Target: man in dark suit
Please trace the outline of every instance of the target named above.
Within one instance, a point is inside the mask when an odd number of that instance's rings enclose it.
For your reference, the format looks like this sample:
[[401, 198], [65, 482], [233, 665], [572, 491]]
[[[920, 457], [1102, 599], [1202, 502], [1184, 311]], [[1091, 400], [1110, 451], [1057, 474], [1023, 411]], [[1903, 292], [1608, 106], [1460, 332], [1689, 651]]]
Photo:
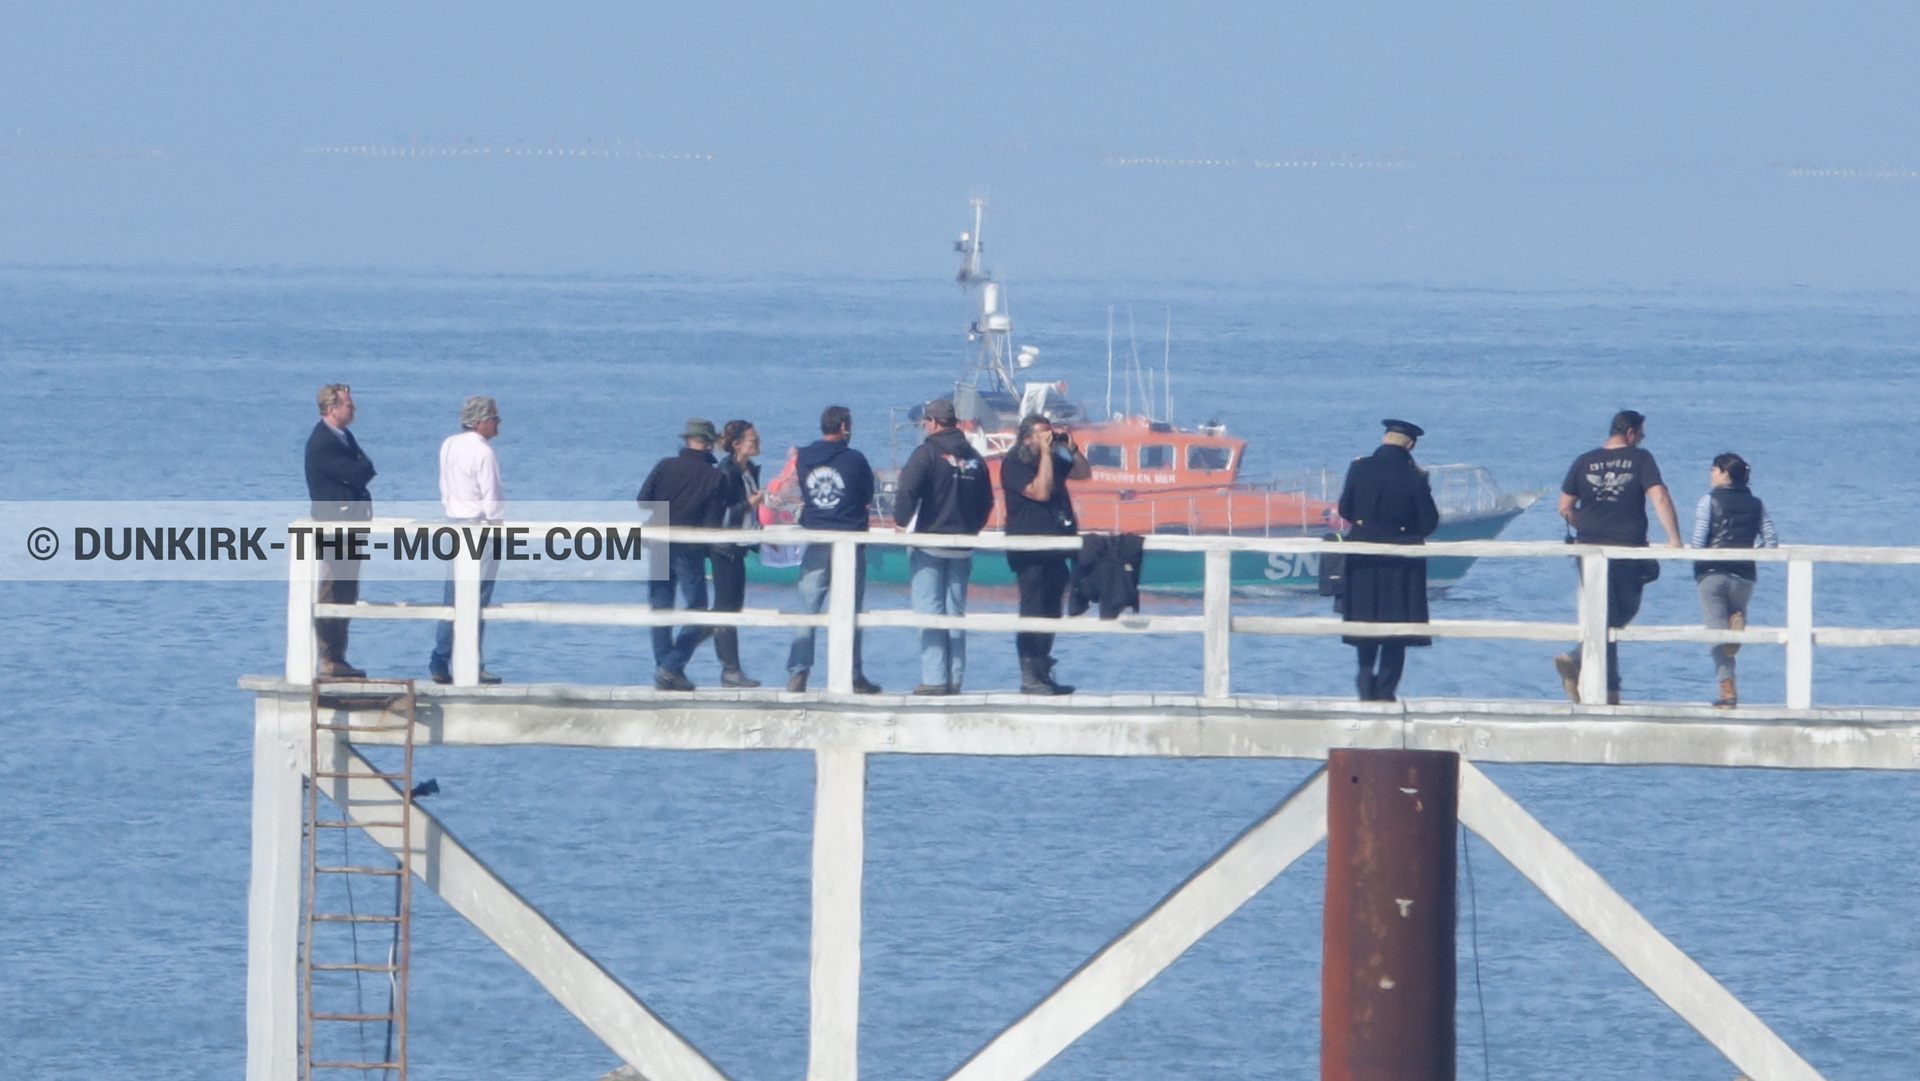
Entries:
[[[1408, 422], [1390, 419], [1383, 421], [1386, 431], [1374, 454], [1352, 461], [1339, 503], [1339, 515], [1351, 525], [1347, 540], [1374, 543], [1418, 545], [1438, 526], [1438, 514], [1427, 475], [1414, 461], [1411, 451], [1424, 430]], [[1422, 558], [1355, 554], [1346, 559], [1344, 620], [1352, 622], [1428, 623], [1426, 560]], [[1346, 637], [1342, 640], [1358, 649], [1357, 690], [1362, 701], [1393, 701], [1403, 671], [1406, 647], [1431, 645], [1426, 636]]]
[[[311, 434], [305, 449], [305, 469], [313, 518], [320, 521], [366, 521], [372, 518], [371, 496], [366, 485], [377, 473], [349, 429], [356, 412], [350, 389], [346, 384], [327, 384], [317, 394], [320, 417]], [[347, 663], [348, 621], [344, 619], [317, 619], [314, 626], [319, 652], [319, 675], [330, 677], [361, 678], [366, 672]], [[359, 593], [359, 563], [342, 558], [322, 559], [318, 598], [321, 603], [356, 604]]]

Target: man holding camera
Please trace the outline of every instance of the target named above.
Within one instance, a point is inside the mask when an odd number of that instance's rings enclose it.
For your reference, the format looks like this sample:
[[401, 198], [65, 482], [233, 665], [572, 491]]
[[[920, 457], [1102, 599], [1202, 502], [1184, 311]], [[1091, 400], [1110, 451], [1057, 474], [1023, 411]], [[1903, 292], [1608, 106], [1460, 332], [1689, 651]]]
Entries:
[[[1016, 447], [1002, 460], [1001, 475], [1006, 507], [1006, 535], [1076, 536], [1077, 524], [1066, 482], [1090, 477], [1090, 464], [1066, 432], [1056, 435], [1046, 417], [1034, 413], [1021, 421]], [[1019, 616], [1056, 619], [1062, 617], [1064, 596], [1070, 582], [1071, 553], [1067, 551], [1009, 551], [1006, 558], [1019, 586]], [[1022, 694], [1061, 695], [1073, 693], [1074, 687], [1057, 683], [1052, 677], [1054, 633], [1017, 633], [1016, 643], [1020, 661]]]

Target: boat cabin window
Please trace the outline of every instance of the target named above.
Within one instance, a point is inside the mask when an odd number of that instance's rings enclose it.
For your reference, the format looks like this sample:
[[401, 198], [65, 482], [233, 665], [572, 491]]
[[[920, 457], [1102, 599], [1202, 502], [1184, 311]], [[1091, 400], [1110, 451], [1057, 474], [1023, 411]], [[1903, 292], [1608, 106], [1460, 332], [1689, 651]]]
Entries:
[[1229, 469], [1232, 453], [1231, 447], [1193, 444], [1187, 447], [1187, 468], [1191, 470], [1204, 471], [1217, 471]]
[[1172, 445], [1145, 445], [1139, 448], [1139, 469], [1143, 471], [1172, 469], [1174, 461]]
[[1123, 446], [1116, 444], [1090, 444], [1084, 449], [1090, 466], [1102, 468], [1124, 469]]

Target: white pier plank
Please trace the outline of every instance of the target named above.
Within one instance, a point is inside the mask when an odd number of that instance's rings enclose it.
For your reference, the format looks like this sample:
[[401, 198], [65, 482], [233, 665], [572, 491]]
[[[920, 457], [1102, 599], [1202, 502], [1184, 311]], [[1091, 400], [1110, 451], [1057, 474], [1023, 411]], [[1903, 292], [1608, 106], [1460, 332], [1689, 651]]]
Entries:
[[1325, 769], [1321, 769], [1122, 934], [1098, 952], [1034, 1008], [998, 1035], [950, 1076], [949, 1081], [1024, 1081], [1119, 1007], [1327, 835]]
[[1714, 978], [1664, 936], [1580, 858], [1472, 764], [1462, 758], [1460, 765], [1458, 814], [1463, 823], [1483, 838], [1629, 971], [1753, 1081], [1822, 1081], [1820, 1074]]

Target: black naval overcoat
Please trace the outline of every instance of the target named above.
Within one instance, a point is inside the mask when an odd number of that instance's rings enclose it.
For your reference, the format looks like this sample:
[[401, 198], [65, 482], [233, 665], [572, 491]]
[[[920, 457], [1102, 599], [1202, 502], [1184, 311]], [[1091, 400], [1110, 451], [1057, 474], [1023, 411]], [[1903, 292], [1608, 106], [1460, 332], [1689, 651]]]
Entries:
[[[1384, 442], [1371, 456], [1356, 458], [1350, 465], [1338, 508], [1340, 516], [1352, 524], [1347, 540], [1420, 546], [1438, 525], [1438, 513], [1426, 472], [1418, 467], [1408, 449]], [[1354, 554], [1345, 558], [1346, 577], [1344, 619], [1351, 622], [1427, 623], [1428, 617], [1426, 559]], [[1430, 646], [1431, 638], [1420, 636], [1369, 638], [1349, 636], [1342, 638], [1349, 646], [1383, 641], [1411, 646]]]

